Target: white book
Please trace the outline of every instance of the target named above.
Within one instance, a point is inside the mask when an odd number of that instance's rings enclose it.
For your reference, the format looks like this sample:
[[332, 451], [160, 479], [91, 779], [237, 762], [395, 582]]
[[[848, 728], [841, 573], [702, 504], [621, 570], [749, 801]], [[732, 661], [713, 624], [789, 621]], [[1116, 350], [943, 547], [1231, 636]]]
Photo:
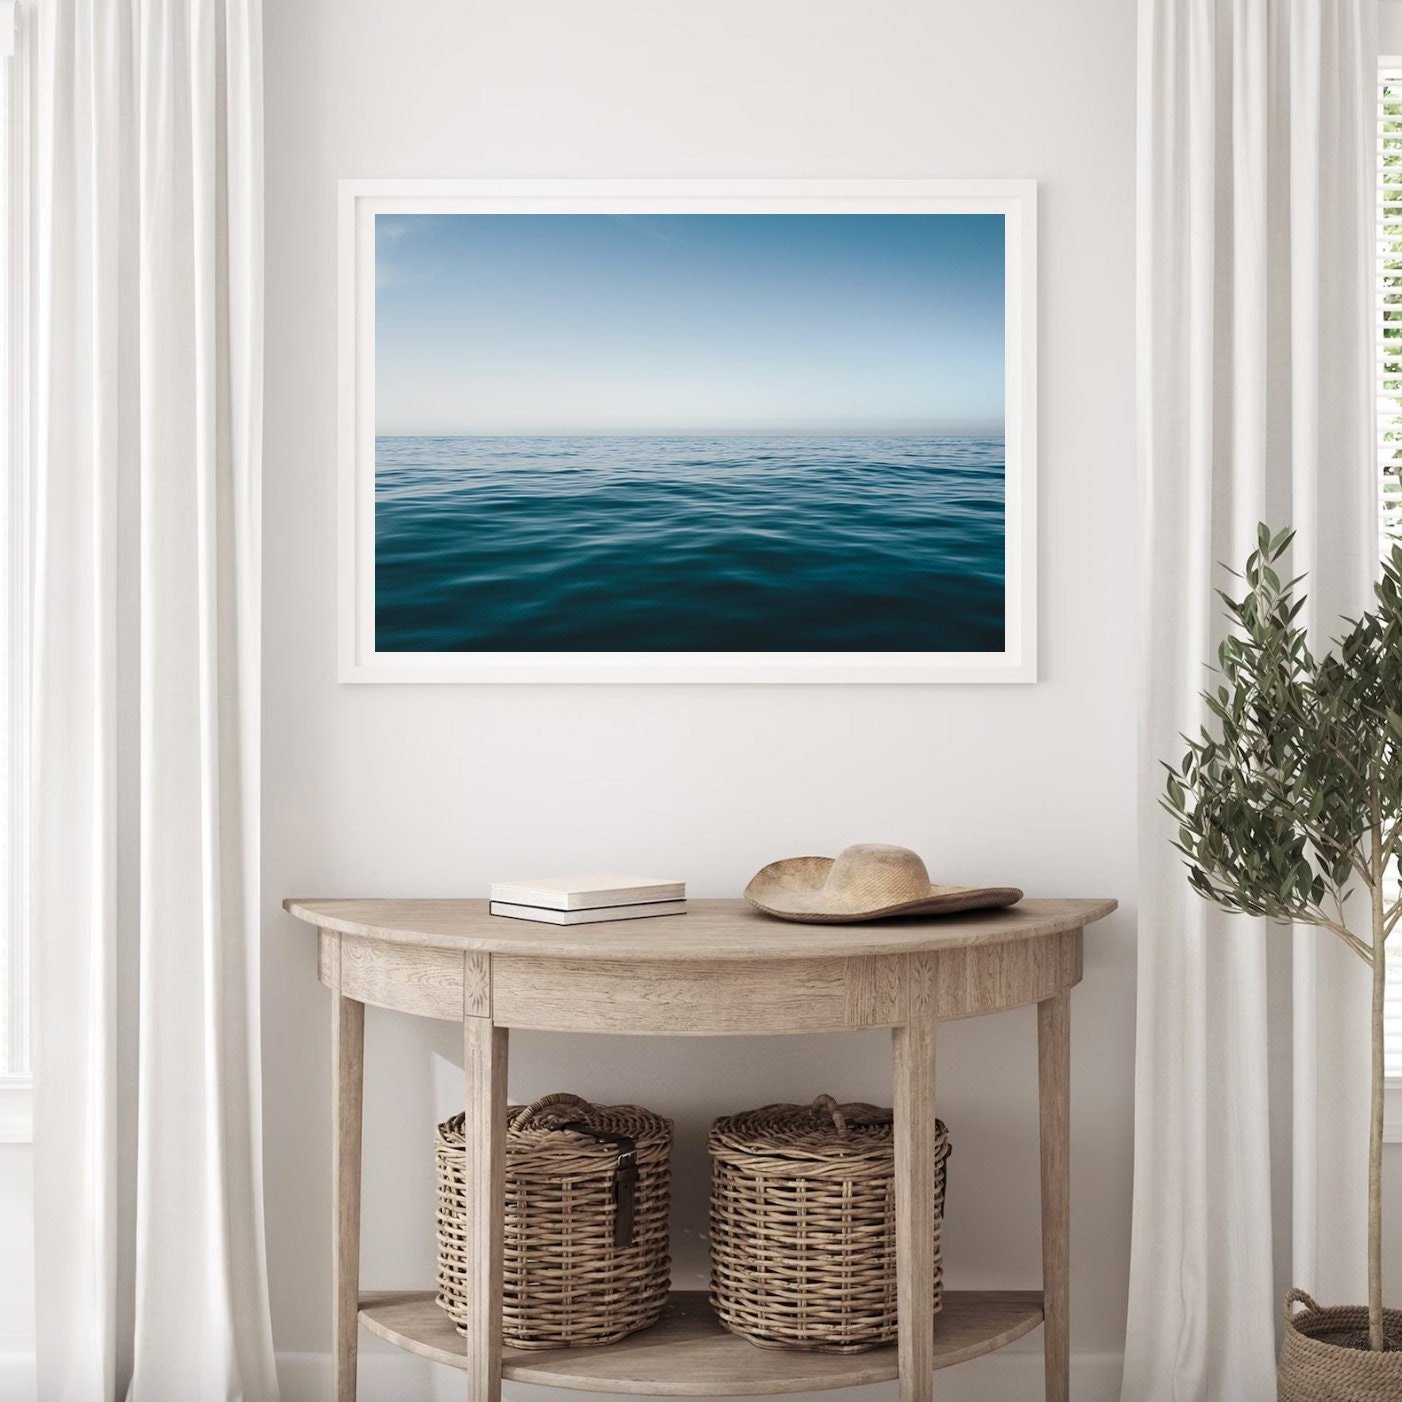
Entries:
[[682, 914], [686, 913], [688, 903], [683, 899], [574, 910], [559, 910], [492, 900], [490, 907], [491, 915], [556, 925], [575, 925], [589, 923], [598, 923]]
[[584, 910], [641, 903], [679, 900], [685, 898], [685, 883], [677, 880], [613, 874], [588, 874], [575, 876], [491, 883], [490, 900], [562, 911]]

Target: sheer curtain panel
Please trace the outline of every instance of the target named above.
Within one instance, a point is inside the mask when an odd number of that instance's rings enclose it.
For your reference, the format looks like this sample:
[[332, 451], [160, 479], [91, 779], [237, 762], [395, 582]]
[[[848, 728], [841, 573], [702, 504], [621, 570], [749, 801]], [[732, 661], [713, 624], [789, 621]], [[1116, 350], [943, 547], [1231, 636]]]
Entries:
[[1134, 1226], [1124, 1402], [1266, 1402], [1274, 1397], [1275, 1326], [1287, 1281], [1332, 1304], [1365, 1300], [1368, 987], [1363, 963], [1315, 930], [1283, 931], [1218, 913], [1191, 892], [1158, 800], [1162, 761], [1181, 755], [1180, 733], [1196, 729], [1223, 619], [1213, 588], [1227, 582], [1217, 562], [1241, 566], [1260, 520], [1298, 528], [1293, 570], [1309, 572], [1310, 618], [1317, 645], [1336, 634], [1339, 617], [1366, 607], [1378, 555], [1372, 348], [1376, 22], [1371, 0], [1141, 0], [1139, 86], [1139, 443], [1143, 585], [1141, 740], [1141, 879]]
[[47, 1402], [275, 1399], [262, 1229], [257, 950], [260, 474], [262, 277], [260, 14], [258, 0], [42, 0], [33, 11], [35, 172], [35, 620], [33, 872], [39, 1395]]

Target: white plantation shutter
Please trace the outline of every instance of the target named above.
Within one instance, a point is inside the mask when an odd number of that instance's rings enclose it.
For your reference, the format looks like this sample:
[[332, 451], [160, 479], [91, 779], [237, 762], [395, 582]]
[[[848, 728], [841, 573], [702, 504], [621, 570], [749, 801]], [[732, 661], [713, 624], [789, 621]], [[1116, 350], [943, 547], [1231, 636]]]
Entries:
[[[1402, 539], [1402, 58], [1380, 59], [1378, 89], [1378, 257], [1378, 275], [1376, 305], [1378, 462], [1382, 497], [1381, 523], [1383, 549]], [[1402, 933], [1400, 929], [1389, 942], [1386, 1020], [1388, 1077], [1402, 1081]], [[1398, 872], [1393, 868], [1393, 892], [1395, 896]]]
[[1378, 277], [1376, 306], [1378, 387], [1377, 412], [1379, 464], [1383, 496], [1382, 529], [1385, 546], [1392, 539], [1402, 539], [1402, 58], [1382, 60], [1379, 71], [1378, 98]]

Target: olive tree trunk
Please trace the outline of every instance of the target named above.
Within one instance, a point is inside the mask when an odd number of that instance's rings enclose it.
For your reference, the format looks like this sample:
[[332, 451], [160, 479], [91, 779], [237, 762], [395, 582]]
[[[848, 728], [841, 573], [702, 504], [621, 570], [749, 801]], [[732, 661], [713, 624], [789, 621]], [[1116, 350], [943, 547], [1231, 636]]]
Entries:
[[1380, 871], [1372, 887], [1372, 934], [1371, 1114], [1369, 1168], [1368, 1297], [1370, 1348], [1378, 1352], [1384, 1348], [1382, 1256], [1382, 1185], [1385, 1088], [1385, 1061], [1384, 1020], [1386, 974], [1386, 931], [1382, 879]]

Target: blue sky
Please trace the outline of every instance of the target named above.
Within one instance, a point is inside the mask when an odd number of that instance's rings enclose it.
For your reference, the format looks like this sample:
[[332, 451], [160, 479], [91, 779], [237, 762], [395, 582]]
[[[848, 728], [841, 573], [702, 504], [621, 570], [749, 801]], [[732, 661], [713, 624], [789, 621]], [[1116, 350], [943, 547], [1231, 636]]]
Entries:
[[1003, 425], [1004, 229], [999, 215], [558, 215], [409, 214], [377, 216], [377, 432], [383, 434], [769, 433], [1001, 433]]

